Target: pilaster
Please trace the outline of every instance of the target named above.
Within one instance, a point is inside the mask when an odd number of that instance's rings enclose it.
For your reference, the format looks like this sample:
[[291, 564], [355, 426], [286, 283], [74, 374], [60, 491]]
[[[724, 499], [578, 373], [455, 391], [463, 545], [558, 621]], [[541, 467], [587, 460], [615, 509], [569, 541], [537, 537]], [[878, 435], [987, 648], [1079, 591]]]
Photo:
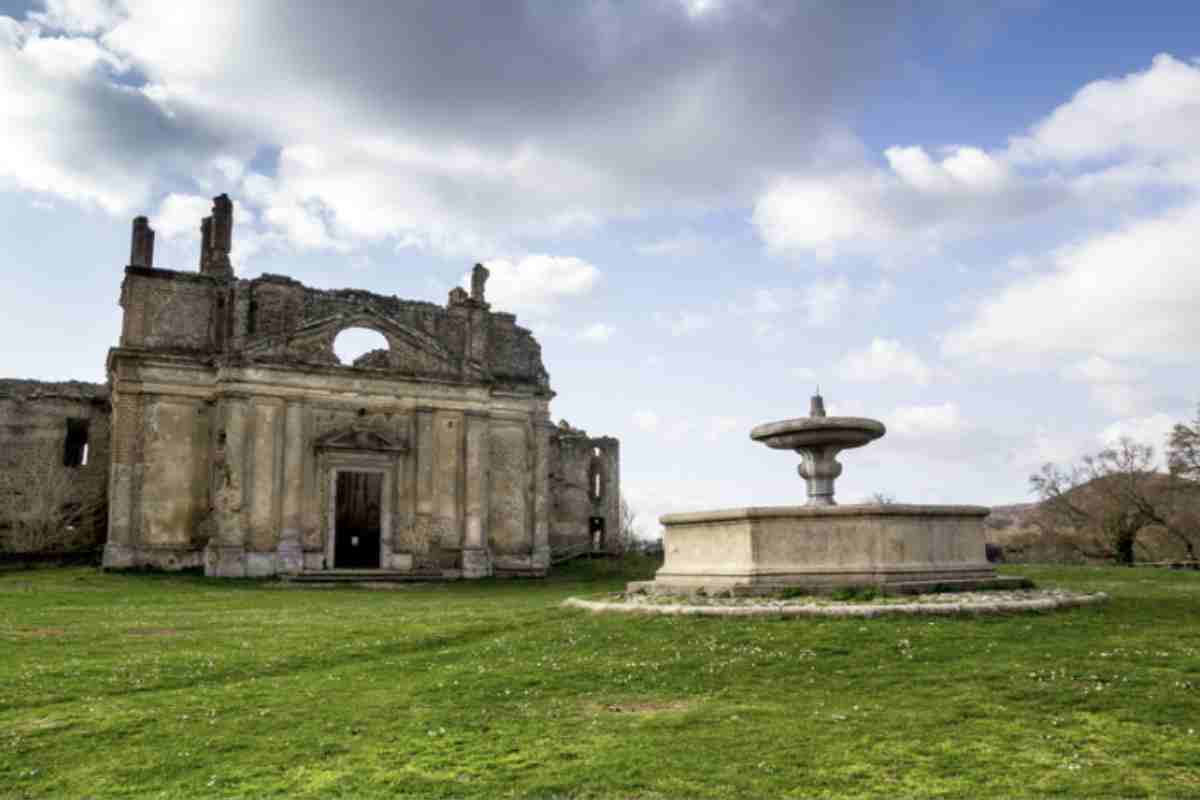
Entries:
[[304, 486], [303, 462], [306, 443], [304, 435], [304, 405], [294, 401], [287, 403], [284, 424], [284, 456], [282, 490], [282, 521], [278, 551], [279, 571], [286, 573], [299, 573], [303, 568], [302, 536], [303, 513], [302, 502]]
[[478, 578], [492, 574], [491, 558], [487, 547], [486, 523], [488, 516], [488, 499], [490, 491], [490, 444], [488, 436], [489, 419], [485, 413], [469, 412], [465, 415], [465, 525], [462, 558], [463, 577]]

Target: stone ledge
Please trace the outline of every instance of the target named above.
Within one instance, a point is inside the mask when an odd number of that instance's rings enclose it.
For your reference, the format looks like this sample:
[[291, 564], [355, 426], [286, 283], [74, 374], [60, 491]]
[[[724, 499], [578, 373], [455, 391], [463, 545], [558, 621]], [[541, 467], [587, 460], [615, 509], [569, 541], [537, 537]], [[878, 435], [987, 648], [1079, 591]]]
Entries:
[[1109, 598], [1105, 593], [1083, 594], [1059, 593], [1043, 593], [1040, 597], [1022, 598], [990, 598], [985, 594], [957, 595], [958, 602], [920, 602], [885, 604], [856, 603], [792, 604], [778, 602], [747, 605], [690, 605], [592, 601], [572, 597], [562, 602], [564, 607], [600, 612], [675, 616], [790, 617], [873, 617], [891, 615], [968, 616], [972, 615], [1048, 611], [1080, 607], [1107, 602]]
[[1034, 589], [1033, 582], [1023, 576], [941, 577], [923, 580], [904, 580], [885, 582], [876, 580], [850, 584], [840, 583], [832, 580], [824, 584], [809, 583], [805, 584], [771, 583], [722, 585], [700, 582], [672, 582], [669, 578], [627, 583], [627, 594], [636, 594], [689, 596], [701, 591], [713, 596], [751, 597], [778, 594], [782, 592], [802, 590], [814, 597], [825, 596], [849, 588], [874, 590], [883, 595], [917, 595], [927, 593]]
[[866, 516], [871, 517], [906, 516], [929, 517], [987, 517], [991, 512], [989, 507], [970, 505], [917, 505], [895, 504], [855, 504], [851, 505], [817, 506], [788, 506], [748, 507], [707, 511], [668, 514], [660, 517], [660, 523], [667, 526], [708, 522], [720, 522], [752, 519], [842, 517]]

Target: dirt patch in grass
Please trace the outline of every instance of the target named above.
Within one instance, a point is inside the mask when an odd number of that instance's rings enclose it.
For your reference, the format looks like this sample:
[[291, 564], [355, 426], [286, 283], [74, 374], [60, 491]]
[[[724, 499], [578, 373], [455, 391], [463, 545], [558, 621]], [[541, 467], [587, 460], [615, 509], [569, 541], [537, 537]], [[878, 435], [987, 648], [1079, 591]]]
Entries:
[[674, 701], [656, 701], [613, 703], [600, 703], [593, 705], [594, 709], [606, 712], [620, 714], [640, 714], [644, 715], [667, 712], [681, 712], [689, 710], [695, 705], [691, 702], [682, 700]]
[[49, 638], [62, 636], [66, 634], [66, 629], [62, 628], [51, 628], [37, 628], [17, 631], [18, 635], [34, 638]]

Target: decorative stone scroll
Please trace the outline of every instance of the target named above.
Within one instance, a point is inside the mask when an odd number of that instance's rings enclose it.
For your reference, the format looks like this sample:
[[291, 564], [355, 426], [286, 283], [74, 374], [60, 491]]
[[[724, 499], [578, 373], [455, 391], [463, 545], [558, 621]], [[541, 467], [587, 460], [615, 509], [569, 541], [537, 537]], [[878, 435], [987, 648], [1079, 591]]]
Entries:
[[315, 445], [318, 450], [331, 451], [365, 451], [391, 453], [403, 453], [409, 450], [406, 442], [389, 437], [372, 429], [360, 426], [353, 426], [331, 432], [318, 438]]

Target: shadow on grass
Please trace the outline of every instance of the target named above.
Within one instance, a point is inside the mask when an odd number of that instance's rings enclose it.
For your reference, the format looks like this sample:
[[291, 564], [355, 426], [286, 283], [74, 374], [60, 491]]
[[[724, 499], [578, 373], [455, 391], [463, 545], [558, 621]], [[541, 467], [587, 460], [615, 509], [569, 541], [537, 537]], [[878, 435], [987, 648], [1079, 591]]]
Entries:
[[590, 583], [591, 582], [632, 581], [651, 580], [662, 563], [662, 559], [639, 553], [630, 553], [618, 557], [578, 558], [556, 565], [548, 576], [548, 580], [553, 581]]

